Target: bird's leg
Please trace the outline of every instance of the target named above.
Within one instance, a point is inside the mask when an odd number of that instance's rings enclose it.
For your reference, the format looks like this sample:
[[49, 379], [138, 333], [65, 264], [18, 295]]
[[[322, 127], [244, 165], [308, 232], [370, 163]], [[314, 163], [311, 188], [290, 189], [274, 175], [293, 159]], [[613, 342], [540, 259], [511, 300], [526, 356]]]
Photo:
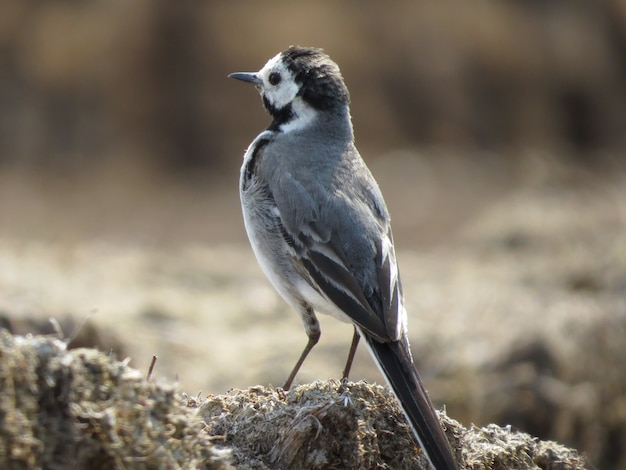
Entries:
[[322, 333], [318, 331], [316, 334], [309, 334], [308, 341], [301, 355], [282, 388], [287, 392], [291, 386], [294, 379], [303, 363], [310, 352], [317, 343]]
[[309, 353], [318, 342], [321, 336], [321, 331], [319, 323], [312, 308], [305, 304], [302, 311], [300, 312], [305, 328], [305, 330], [308, 336], [308, 341], [297, 362], [288, 377], [282, 388], [287, 392], [291, 386], [294, 379]]
[[349, 351], [345, 366], [342, 374], [341, 385], [341, 389], [345, 391], [347, 388], [348, 378], [354, 358], [358, 345], [360, 338], [360, 334], [355, 326], [351, 345]]

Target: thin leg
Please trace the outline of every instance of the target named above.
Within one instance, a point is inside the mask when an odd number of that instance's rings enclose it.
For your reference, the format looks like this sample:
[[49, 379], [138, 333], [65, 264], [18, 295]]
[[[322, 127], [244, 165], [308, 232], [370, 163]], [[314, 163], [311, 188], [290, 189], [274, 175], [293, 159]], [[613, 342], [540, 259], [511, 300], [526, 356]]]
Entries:
[[320, 339], [321, 334], [319, 331], [309, 335], [307, 344], [304, 349], [301, 355], [293, 369], [282, 388], [287, 392], [291, 386], [294, 379], [303, 363], [310, 352]]
[[355, 326], [352, 342], [342, 376], [342, 383], [347, 383], [349, 374], [354, 358], [360, 338], [360, 335], [358, 331]]

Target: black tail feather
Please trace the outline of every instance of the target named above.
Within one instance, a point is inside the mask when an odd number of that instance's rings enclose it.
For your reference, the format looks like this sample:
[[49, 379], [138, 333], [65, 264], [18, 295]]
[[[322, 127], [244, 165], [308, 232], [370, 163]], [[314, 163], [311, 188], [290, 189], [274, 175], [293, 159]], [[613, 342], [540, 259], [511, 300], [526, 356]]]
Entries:
[[424, 387], [412, 360], [408, 344], [404, 338], [397, 342], [381, 343], [365, 334], [363, 334], [369, 349], [386, 379], [400, 403], [418, 441], [435, 470], [455, 470], [459, 468], [449, 443], [444, 433], [432, 403]]

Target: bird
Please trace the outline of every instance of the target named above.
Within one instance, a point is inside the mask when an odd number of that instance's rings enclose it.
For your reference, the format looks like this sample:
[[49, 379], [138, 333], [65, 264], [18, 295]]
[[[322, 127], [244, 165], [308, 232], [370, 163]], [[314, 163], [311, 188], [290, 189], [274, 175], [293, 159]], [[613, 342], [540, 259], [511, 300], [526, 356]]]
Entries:
[[271, 118], [270, 125], [256, 137], [245, 151], [239, 177], [239, 189], [245, 229], [260, 267], [278, 293], [301, 318], [308, 338], [306, 345], [283, 387], [288, 391], [307, 356], [320, 339], [321, 331], [316, 313], [327, 314], [354, 325], [354, 334], [341, 381], [345, 384], [361, 337], [400, 404], [416, 439], [433, 470], [458, 470], [456, 458], [413, 361], [407, 334], [407, 316], [395, 252], [389, 212], [378, 185], [356, 147], [350, 111], [350, 96], [339, 67], [321, 48], [291, 46], [270, 59], [258, 72], [233, 72], [228, 77], [255, 85]]

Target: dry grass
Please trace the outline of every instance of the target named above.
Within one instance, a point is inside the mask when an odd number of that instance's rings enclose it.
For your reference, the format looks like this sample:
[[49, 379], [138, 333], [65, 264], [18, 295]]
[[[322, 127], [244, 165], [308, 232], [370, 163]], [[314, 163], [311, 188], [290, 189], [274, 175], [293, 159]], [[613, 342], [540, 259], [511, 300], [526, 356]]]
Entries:
[[[306, 339], [300, 324], [264, 279], [245, 240], [236, 192], [237, 170], [245, 146], [268, 121], [254, 93], [226, 81], [229, 71], [259, 67], [270, 55], [293, 43], [323, 46], [340, 65], [350, 89], [357, 143], [380, 183], [390, 207], [408, 307], [413, 351], [432, 397], [462, 423], [510, 425], [545, 439], [554, 439], [586, 452], [596, 467], [626, 469], [626, 415], [623, 404], [626, 270], [626, 178], [623, 167], [626, 120], [623, 51], [626, 12], [623, 1], [556, 2], [546, 9], [537, 2], [486, 2], [464, 5], [454, 2], [401, 2], [395, 7], [324, 1], [309, 5], [276, 1], [244, 7], [223, 2], [129, 3], [124, 1], [43, 4], [28, 0], [0, 3], [0, 315], [0, 323], [18, 332], [41, 331], [49, 316], [57, 318], [66, 334], [95, 311], [74, 344], [97, 344], [104, 351], [130, 357], [135, 367], [146, 371], [154, 353], [159, 356], [153, 376], [179, 382], [184, 391], [220, 393], [234, 387], [282, 383]], [[324, 335], [297, 378], [302, 383], [340, 376], [351, 328], [322, 318]], [[359, 351], [352, 377], [373, 382], [382, 380], [363, 349]]]
[[[62, 340], [41, 336], [28, 337], [12, 336], [3, 330], [0, 334], [0, 382], [3, 392], [0, 401], [0, 466], [9, 469], [73, 468], [115, 469], [190, 469], [223, 470], [229, 469], [256, 470], [275, 468], [309, 469], [380, 468], [406, 469], [427, 468], [427, 463], [421, 451], [414, 443], [401, 411], [388, 389], [363, 383], [349, 383], [347, 392], [340, 392], [339, 382], [318, 382], [286, 392], [259, 386], [205, 399], [187, 397], [168, 384], [151, 382], [128, 366], [92, 349], [67, 350]], [[466, 429], [442, 413], [442, 422], [460, 461], [469, 469], [586, 469], [585, 460], [574, 451], [550, 442], [542, 442], [528, 435], [495, 426]]]
[[180, 405], [180, 397], [172, 386], [145, 381], [139, 372], [93, 349], [78, 349], [67, 351], [63, 341], [49, 337], [12, 337], [3, 330], [0, 334], [0, 382], [3, 392], [0, 401], [0, 466], [7, 469], [75, 468], [116, 469], [198, 468], [220, 470], [231, 468], [228, 464], [229, 452], [217, 449], [203, 430], [204, 426], [191, 410]]
[[[584, 450], [599, 467], [624, 467], [623, 374], [622, 356], [626, 317], [623, 295], [626, 284], [626, 252], [623, 241], [626, 221], [626, 179], [622, 170], [595, 173], [563, 164], [557, 159], [540, 160], [517, 168], [515, 183], [505, 190], [499, 182], [489, 187], [488, 169], [454, 172], [450, 162], [438, 167], [417, 158], [413, 165], [404, 166], [418, 178], [429, 173], [435, 181], [409, 193], [414, 203], [433, 201], [428, 210], [417, 209], [392, 186], [398, 159], [374, 165], [396, 221], [401, 227], [399, 260], [405, 289], [414, 354], [434, 400], [462, 423], [513, 425], [518, 429]], [[118, 237], [80, 242], [5, 238], [0, 241], [0, 308], [14, 325], [28, 324], [27, 318], [70, 317], [76, 319], [97, 310], [88, 323], [115, 337], [138, 369], [147, 370], [152, 354], [160, 356], [153, 375], [177, 381], [192, 394], [202, 390], [217, 394], [234, 387], [245, 389], [252, 384], [281, 384], [306, 340], [300, 324], [264, 279], [247, 245], [221, 244], [205, 246], [179, 238], [180, 242], [144, 244], [122, 232]], [[300, 383], [340, 376], [351, 333], [349, 326], [322, 317], [324, 335], [298, 377]], [[196, 202], [199, 194], [194, 191], [190, 205], [182, 191], [169, 208], [184, 207], [186, 217], [210, 224], [217, 221]], [[359, 351], [352, 378], [383, 381], [365, 351]], [[469, 200], [473, 183], [486, 196], [466, 203], [464, 216], [458, 217], [453, 189]], [[428, 237], [414, 240], [415, 251], [401, 248], [410, 245], [410, 231], [430, 230]], [[240, 214], [232, 212], [230, 224], [236, 225]], [[236, 199], [236, 194], [225, 192], [218, 197]], [[52, 214], [64, 211], [49, 204]], [[168, 221], [167, 209], [160, 216]]]

